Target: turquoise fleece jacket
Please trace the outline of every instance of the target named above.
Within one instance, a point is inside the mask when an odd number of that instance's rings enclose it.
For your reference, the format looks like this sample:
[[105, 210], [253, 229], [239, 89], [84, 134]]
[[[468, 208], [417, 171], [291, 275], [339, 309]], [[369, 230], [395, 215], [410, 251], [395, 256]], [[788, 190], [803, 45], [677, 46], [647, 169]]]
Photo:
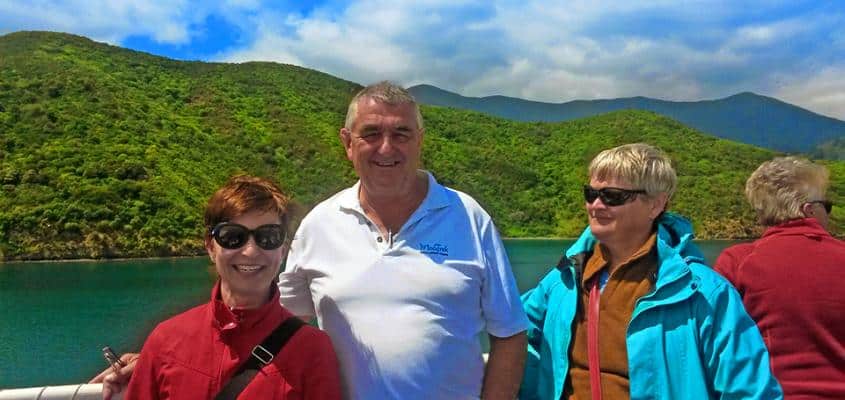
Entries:
[[[637, 301], [626, 335], [631, 399], [779, 399], [783, 397], [781, 388], [771, 372], [768, 353], [757, 327], [745, 310], [739, 294], [726, 280], [703, 264], [703, 256], [694, 244], [691, 224], [685, 218], [665, 212], [657, 221], [657, 253], [659, 266], [653, 290]], [[583, 267], [597, 241], [588, 228], [567, 251], [558, 266], [546, 275], [537, 286], [522, 296], [523, 306], [530, 320], [528, 335], [528, 356], [519, 399], [560, 399], [569, 369], [568, 356], [578, 296], [578, 281]]]

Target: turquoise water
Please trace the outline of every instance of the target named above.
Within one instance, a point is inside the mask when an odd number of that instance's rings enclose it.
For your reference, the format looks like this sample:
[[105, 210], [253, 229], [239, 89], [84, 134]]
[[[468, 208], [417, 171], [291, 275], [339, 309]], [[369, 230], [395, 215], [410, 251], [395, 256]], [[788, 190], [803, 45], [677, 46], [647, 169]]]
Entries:
[[[213, 279], [206, 257], [196, 258], [87, 262], [14, 263], [0, 264], [0, 388], [68, 384], [86, 381], [106, 366], [100, 351], [105, 344], [111, 345], [118, 353], [140, 349], [146, 335], [158, 321], [208, 300]], [[505, 240], [520, 293], [531, 288], [558, 260], [569, 240]], [[735, 242], [713, 241], [698, 243], [710, 263], [720, 250]]]

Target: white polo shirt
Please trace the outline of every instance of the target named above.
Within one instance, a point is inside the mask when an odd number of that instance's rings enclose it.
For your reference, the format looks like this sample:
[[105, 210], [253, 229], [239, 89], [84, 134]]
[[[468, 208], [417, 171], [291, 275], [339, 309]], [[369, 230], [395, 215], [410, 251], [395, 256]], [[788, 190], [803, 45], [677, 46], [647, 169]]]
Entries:
[[359, 182], [316, 206], [304, 219], [293, 240], [285, 271], [280, 276], [281, 303], [296, 315], [316, 315], [320, 326], [330, 335], [337, 352], [348, 398], [355, 399], [477, 399], [480, 395], [484, 368], [478, 335], [484, 330], [496, 337], [508, 337], [525, 330], [528, 322], [523, 311], [508, 259], [496, 229], [488, 214], [468, 195], [440, 186], [429, 173], [429, 188], [425, 199], [401, 229], [389, 238], [382, 238], [378, 228], [366, 217], [358, 199]]

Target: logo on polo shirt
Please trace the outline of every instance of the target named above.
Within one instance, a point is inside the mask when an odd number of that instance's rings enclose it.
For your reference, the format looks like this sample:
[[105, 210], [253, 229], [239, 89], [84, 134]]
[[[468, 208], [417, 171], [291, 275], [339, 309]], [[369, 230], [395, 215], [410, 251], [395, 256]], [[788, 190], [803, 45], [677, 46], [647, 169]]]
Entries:
[[448, 246], [438, 243], [434, 243], [430, 244], [426, 243], [421, 243], [419, 247], [419, 251], [424, 254], [433, 254], [445, 256], [448, 256]]

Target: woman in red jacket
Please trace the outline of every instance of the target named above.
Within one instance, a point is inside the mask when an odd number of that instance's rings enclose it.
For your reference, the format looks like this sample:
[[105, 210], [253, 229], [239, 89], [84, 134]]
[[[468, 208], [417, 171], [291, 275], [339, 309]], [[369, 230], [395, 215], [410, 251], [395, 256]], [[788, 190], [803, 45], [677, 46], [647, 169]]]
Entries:
[[167, 320], [158, 325], [146, 340], [125, 395], [125, 400], [144, 399], [213, 399], [225, 388], [228, 393], [234, 389], [226, 386], [244, 364], [255, 355], [264, 362], [258, 363], [260, 370], [246, 384], [240, 392], [227, 398], [254, 399], [340, 399], [340, 391], [337, 360], [328, 336], [318, 329], [305, 325], [296, 330], [279, 352], [272, 357], [256, 347], [288, 318], [297, 318], [281, 306], [275, 280], [287, 248], [286, 241], [289, 200], [274, 183], [263, 179], [247, 176], [236, 176], [231, 179], [210, 198], [205, 211], [205, 246], [219, 277], [211, 293], [210, 301]]
[[845, 292], [839, 286], [845, 279], [845, 243], [832, 237], [826, 230], [833, 204], [826, 197], [829, 173], [825, 167], [796, 157], [780, 157], [764, 163], [747, 179], [745, 192], [761, 223], [766, 229], [761, 238], [753, 242], [736, 245], [724, 250], [713, 267], [728, 279], [739, 291], [749, 314], [756, 322], [769, 350], [773, 372], [783, 388], [785, 399], [845, 399], [845, 325], [842, 318], [845, 313]]

